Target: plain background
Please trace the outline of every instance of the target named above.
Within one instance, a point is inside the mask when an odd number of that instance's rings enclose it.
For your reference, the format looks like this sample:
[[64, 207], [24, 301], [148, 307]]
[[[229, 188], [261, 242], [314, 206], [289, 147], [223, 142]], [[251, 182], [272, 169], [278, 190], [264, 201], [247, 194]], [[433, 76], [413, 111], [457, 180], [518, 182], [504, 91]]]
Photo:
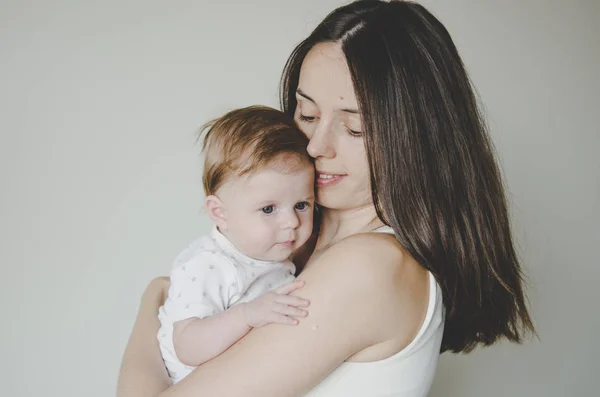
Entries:
[[[235, 107], [259, 103], [277, 106], [277, 87], [282, 66], [292, 49], [330, 10], [344, 3], [336, 0], [174, 1], [51, 1], [0, 0], [0, 247], [2, 322], [0, 329], [2, 396], [113, 396], [121, 356], [144, 288], [153, 277], [167, 274], [174, 255], [197, 235], [210, 229], [208, 219], [202, 212], [199, 147], [195, 143], [195, 129], [206, 120]], [[590, 396], [598, 393], [598, 332], [600, 217], [599, 104], [600, 38], [600, 1], [531, 0], [489, 1], [428, 0], [422, 2], [448, 26], [482, 98], [507, 182], [518, 245], [528, 279], [532, 313], [542, 339], [516, 347], [505, 343], [464, 356], [443, 354], [431, 396]]]

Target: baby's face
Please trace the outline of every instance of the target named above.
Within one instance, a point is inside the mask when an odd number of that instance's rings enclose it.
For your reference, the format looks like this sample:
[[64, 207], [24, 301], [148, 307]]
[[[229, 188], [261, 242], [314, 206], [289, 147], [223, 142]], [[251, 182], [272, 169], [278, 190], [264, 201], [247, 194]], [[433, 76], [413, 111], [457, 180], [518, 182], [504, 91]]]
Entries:
[[226, 221], [222, 231], [236, 247], [247, 255], [256, 259], [264, 260], [281, 261], [286, 259], [306, 242], [312, 233], [314, 198], [314, 167], [310, 164], [297, 164], [297, 166], [287, 170], [277, 166], [263, 168], [245, 177], [235, 179], [224, 184], [220, 190], [219, 195], [224, 205]]

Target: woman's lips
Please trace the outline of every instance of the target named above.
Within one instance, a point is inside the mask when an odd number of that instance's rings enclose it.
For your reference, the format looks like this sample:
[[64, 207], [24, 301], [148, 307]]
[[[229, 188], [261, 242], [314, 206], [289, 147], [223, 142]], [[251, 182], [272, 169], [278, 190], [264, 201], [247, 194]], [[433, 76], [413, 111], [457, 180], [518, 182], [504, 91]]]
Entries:
[[316, 185], [320, 187], [326, 186], [330, 186], [337, 183], [343, 179], [346, 175], [340, 174], [335, 174], [323, 172], [317, 172]]

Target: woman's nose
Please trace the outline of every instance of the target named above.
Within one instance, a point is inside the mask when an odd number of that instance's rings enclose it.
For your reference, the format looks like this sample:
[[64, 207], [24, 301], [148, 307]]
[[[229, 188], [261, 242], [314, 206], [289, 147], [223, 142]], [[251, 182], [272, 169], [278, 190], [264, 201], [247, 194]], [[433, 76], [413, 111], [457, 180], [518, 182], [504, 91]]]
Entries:
[[308, 153], [311, 157], [316, 158], [320, 157], [331, 158], [335, 157], [335, 151], [332, 143], [333, 133], [330, 122], [321, 121], [310, 138], [307, 148]]

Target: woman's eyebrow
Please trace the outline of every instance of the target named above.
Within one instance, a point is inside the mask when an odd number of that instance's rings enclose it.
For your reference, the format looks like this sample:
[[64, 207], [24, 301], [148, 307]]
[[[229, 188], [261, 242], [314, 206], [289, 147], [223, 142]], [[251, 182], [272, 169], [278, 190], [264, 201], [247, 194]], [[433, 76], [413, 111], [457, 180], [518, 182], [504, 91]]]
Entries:
[[316, 104], [315, 100], [314, 100], [306, 94], [300, 89], [298, 88], [296, 91], [297, 94], [310, 101]]
[[[299, 88], [296, 90], [296, 94], [308, 100], [316, 105], [316, 101], [309, 96], [300, 89]], [[351, 108], [343, 108], [338, 110], [340, 110], [340, 111], [358, 115], [360, 113], [357, 109]]]

